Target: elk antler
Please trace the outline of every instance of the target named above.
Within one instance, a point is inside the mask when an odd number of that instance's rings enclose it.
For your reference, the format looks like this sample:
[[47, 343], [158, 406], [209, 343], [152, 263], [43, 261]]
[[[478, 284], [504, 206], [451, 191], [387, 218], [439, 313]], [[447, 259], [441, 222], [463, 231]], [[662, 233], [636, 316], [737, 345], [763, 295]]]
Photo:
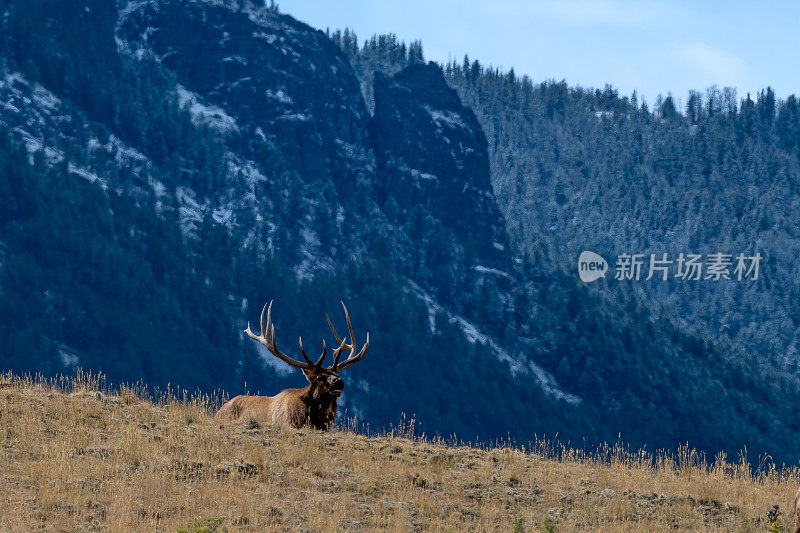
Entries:
[[311, 361], [307, 355], [304, 349], [302, 342], [302, 337], [299, 337], [300, 350], [305, 360], [310, 364], [315, 367], [319, 367], [325, 358], [327, 349], [326, 344], [323, 338], [323, 350], [321, 355], [315, 363], [311, 363]]
[[[261, 334], [257, 336], [251, 331], [249, 321], [245, 333], [252, 339], [257, 341], [267, 347], [270, 353], [271, 353], [289, 365], [306, 370], [310, 370], [314, 365], [308, 357], [302, 347], [302, 340], [300, 340], [301, 350], [306, 362], [305, 363], [295, 360], [279, 351], [276, 345], [274, 326], [271, 321], [271, 311], [272, 301], [270, 301], [268, 310], [266, 302], [262, 310], [260, 323], [261, 329]], [[323, 353], [317, 364], [321, 363], [325, 356], [326, 348], [323, 340]], [[267, 327], [265, 336], [264, 321], [264, 311], [267, 310]]]
[[[335, 371], [343, 370], [359, 361], [364, 357], [369, 346], [369, 332], [367, 332], [365, 345], [357, 355], [355, 355], [357, 345], [347, 309], [344, 303], [340, 301], [343, 307], [352, 344], [350, 345], [345, 344], [345, 340], [341, 339], [335, 330], [327, 313], [326, 318], [329, 326], [340, 346], [334, 352], [334, 364], [330, 368]], [[345, 347], [350, 349], [350, 354], [347, 359], [340, 366], [338, 362], [341, 352]]]
[[340, 346], [334, 351], [334, 362], [331, 368], [336, 369], [338, 366], [338, 362], [342, 351], [346, 348], [352, 350], [352, 346], [346, 344], [346, 339], [341, 339], [338, 335], [333, 326], [329, 316], [328, 316], [326, 312], [326, 319], [329, 326], [337, 341], [340, 342]]

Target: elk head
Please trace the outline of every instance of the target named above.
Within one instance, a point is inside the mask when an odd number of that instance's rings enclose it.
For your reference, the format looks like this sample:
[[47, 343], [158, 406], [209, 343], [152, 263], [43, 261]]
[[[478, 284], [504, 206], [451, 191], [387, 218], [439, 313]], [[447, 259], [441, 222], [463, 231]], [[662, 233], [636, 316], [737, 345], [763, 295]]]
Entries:
[[[261, 318], [261, 335], [255, 335], [250, 328], [249, 321], [245, 333], [252, 339], [264, 345], [270, 353], [290, 365], [301, 369], [310, 383], [308, 393], [310, 399], [315, 402], [333, 401], [335, 410], [335, 401], [342, 393], [344, 383], [338, 373], [363, 359], [369, 346], [369, 334], [367, 332], [365, 346], [357, 353], [357, 345], [347, 309], [345, 304], [341, 302], [345, 315], [348, 330], [352, 343], [346, 344], [346, 338], [340, 338], [326, 313], [326, 318], [329, 326], [339, 345], [333, 352], [333, 363], [329, 366], [323, 366], [327, 351], [326, 343], [323, 338], [323, 345], [322, 354], [314, 361], [308, 356], [303, 346], [302, 337], [299, 338], [300, 351], [305, 362], [296, 360], [286, 355], [278, 349], [275, 339], [275, 330], [271, 320], [271, 313], [272, 301], [262, 309]], [[338, 362], [344, 350], [349, 350], [349, 357], [343, 362]], [[266, 328], [264, 322], [264, 316], [265, 310], [267, 317]]]

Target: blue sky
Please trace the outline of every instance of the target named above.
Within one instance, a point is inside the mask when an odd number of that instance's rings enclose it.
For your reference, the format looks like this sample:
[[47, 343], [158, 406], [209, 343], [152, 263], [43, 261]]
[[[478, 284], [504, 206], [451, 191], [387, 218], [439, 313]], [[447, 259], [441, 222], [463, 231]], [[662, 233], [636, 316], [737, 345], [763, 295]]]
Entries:
[[518, 74], [528, 74], [534, 81], [567, 79], [568, 84], [602, 88], [608, 82], [625, 95], [635, 89], [652, 104], [658, 94], [670, 93], [683, 103], [689, 89], [703, 90], [712, 85], [736, 87], [740, 97], [770, 85], [781, 98], [800, 91], [800, 2], [767, 2], [677, 1], [672, 2], [601, 0], [524, 1], [520, 0], [396, 0], [392, 2], [371, 0], [279, 0], [280, 9], [319, 29], [353, 28], [361, 41], [374, 33], [395, 33], [402, 41], [422, 40], [426, 59], [442, 62], [451, 58], [462, 59], [465, 53], [481, 62], [506, 69], [513, 67]]

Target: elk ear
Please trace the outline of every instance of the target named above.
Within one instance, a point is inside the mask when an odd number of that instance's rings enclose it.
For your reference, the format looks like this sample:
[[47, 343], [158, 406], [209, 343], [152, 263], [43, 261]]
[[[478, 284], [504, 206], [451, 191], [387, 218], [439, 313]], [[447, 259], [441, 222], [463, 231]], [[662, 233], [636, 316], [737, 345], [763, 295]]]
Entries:
[[306, 369], [302, 369], [302, 371], [304, 375], [309, 382], [312, 382], [312, 375], [310, 370]]

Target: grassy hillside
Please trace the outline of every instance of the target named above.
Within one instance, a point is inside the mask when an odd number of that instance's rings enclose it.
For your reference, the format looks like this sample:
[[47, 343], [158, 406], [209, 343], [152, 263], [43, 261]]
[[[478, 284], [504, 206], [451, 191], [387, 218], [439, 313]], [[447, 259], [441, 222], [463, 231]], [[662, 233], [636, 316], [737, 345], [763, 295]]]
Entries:
[[[555, 448], [542, 441], [528, 451], [510, 447], [478, 448], [420, 439], [401, 432], [372, 437], [345, 430], [322, 432], [233, 424], [223, 428], [208, 415], [213, 399], [172, 393], [149, 394], [143, 387], [125, 387], [109, 395], [95, 375], [60, 380], [22, 379], [8, 374], [0, 376], [0, 530], [135, 531], [336, 531], [340, 530], [443, 531], [564, 531], [587, 530], [628, 531], [693, 530], [791, 531], [791, 502], [800, 481], [799, 470], [764, 467], [759, 475], [751, 475], [747, 467], [720, 458], [708, 464], [688, 449], [673, 458], [614, 447], [588, 453]], [[776, 504], [782, 512], [773, 524], [767, 513]]]

